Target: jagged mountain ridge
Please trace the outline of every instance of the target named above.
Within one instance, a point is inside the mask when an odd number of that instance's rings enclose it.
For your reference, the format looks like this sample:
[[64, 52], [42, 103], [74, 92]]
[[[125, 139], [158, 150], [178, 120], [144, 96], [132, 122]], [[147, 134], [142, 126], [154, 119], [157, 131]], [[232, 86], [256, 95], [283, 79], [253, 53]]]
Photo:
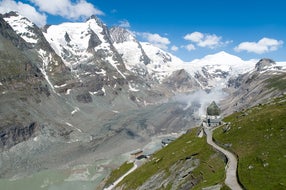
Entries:
[[[106, 73], [113, 73], [114, 76], [109, 76], [107, 80], [113, 80], [110, 78], [119, 78], [123, 80], [130, 76], [140, 77], [150, 85], [160, 84], [169, 77], [176, 71], [184, 69], [192, 80], [196, 82], [201, 88], [212, 87], [216, 84], [218, 79], [223, 79], [227, 79], [231, 76], [246, 72], [252, 69], [255, 65], [255, 61], [244, 61], [237, 57], [224, 52], [208, 56], [200, 60], [195, 60], [189, 63], [184, 62], [178, 58], [148, 43], [143, 42], [139, 42], [131, 32], [123, 28], [117, 27], [113, 27], [110, 29], [95, 16], [91, 16], [86, 22], [80, 23], [66, 23], [45, 27], [44, 35], [49, 44], [54, 50], [62, 59], [66, 66], [72, 70], [78, 80], [95, 75], [102, 80], [102, 78], [106, 77]], [[18, 34], [29, 43], [34, 45], [38, 40], [43, 38], [39, 33], [38, 28], [19, 15], [20, 19], [16, 19], [15, 13], [9, 19], [6, 15], [6, 21], [10, 23]], [[19, 29], [19, 23], [23, 26], [27, 26], [24, 32]], [[56, 84], [56, 86], [61, 86], [66, 83]], [[97, 91], [91, 91], [93, 94]], [[100, 88], [95, 89], [100, 91]]]

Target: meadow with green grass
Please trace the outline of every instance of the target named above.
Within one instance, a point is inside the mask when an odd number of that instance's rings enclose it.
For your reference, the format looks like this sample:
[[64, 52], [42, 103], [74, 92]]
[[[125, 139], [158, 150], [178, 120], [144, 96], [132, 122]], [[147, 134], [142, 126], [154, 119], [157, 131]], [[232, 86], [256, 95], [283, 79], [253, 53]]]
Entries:
[[259, 105], [233, 114], [224, 119], [225, 122], [230, 122], [230, 129], [226, 131], [225, 129], [220, 128], [215, 131], [213, 136], [217, 144], [235, 153], [239, 157], [238, 170], [238, 177], [243, 186], [247, 189], [286, 189], [286, 110], [286, 96], [274, 99], [263, 105]]
[[109, 186], [119, 178], [129, 171], [133, 166], [134, 165], [133, 162], [126, 162], [124, 163], [118, 168], [112, 171], [112, 172], [109, 176], [105, 184], [106, 188], [107, 187]]

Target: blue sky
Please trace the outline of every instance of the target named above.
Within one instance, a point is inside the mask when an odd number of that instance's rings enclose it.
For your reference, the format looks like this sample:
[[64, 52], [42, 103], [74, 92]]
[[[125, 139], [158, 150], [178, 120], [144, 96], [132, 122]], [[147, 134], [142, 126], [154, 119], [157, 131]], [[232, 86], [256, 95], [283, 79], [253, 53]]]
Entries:
[[116, 25], [122, 25], [135, 33], [140, 41], [148, 41], [170, 52], [184, 60], [188, 61], [221, 51], [225, 51], [238, 56], [244, 59], [258, 59], [264, 57], [268, 57], [278, 61], [286, 61], [286, 50], [285, 46], [286, 40], [286, 3], [282, 0], [183, 0], [146, 0], [142, 1], [126, 0], [122, 1], [118, 0], [20, 0], [0, 0], [0, 12], [4, 12], [13, 8], [28, 17], [36, 23], [40, 25], [47, 24], [56, 24], [66, 21], [82, 21], [92, 14], [96, 14], [105, 23], [110, 27]]

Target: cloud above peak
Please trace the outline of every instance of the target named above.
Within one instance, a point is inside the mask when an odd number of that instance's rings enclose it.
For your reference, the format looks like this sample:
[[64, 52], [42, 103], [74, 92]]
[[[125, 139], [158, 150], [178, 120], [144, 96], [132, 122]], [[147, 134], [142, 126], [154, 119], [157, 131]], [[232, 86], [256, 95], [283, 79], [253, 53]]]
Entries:
[[99, 9], [95, 8], [93, 4], [89, 3], [85, 0], [78, 0], [74, 2], [71, 0], [29, 0], [29, 4], [24, 3], [20, 1], [10, 0], [0, 0], [0, 13], [6, 13], [12, 11], [16, 11], [21, 15], [26, 17], [33, 22], [39, 26], [44, 26], [47, 21], [47, 16], [48, 14], [56, 16], [60, 16], [67, 19], [76, 20], [85, 19], [93, 15], [101, 15], [105, 14]]
[[160, 35], [156, 33], [152, 34], [152, 33], [145, 32], [143, 33], [139, 33], [140, 37], [141, 36], [150, 43], [157, 47], [162, 48], [160, 49], [167, 50], [168, 48], [169, 43], [170, 45], [170, 40], [168, 38], [160, 36]]
[[198, 43], [201, 42], [204, 37], [204, 34], [203, 34], [199, 32], [192, 32], [194, 33], [190, 33], [184, 36], [184, 39], [187, 40]]
[[230, 42], [223, 42], [221, 41], [222, 37], [215, 34], [210, 34], [198, 32], [196, 31], [197, 32], [190, 33], [184, 36], [184, 39], [193, 43], [188, 45], [184, 47], [189, 51], [196, 49], [195, 46], [195, 45], [199, 47], [214, 49], [215, 48], [223, 45], [228, 43]]
[[100, 10], [96, 8], [95, 8], [93, 4], [89, 3], [85, 0], [81, 0], [77, 1], [74, 3], [70, 0], [29, 0], [38, 7], [40, 11], [48, 13], [48, 14], [61, 16], [68, 19], [72, 19], [76, 20], [82, 18], [86, 18], [94, 14], [97, 15], [103, 15], [104, 13]]
[[267, 53], [268, 52], [275, 51], [280, 47], [282, 46], [284, 42], [282, 40], [278, 40], [264, 37], [257, 42], [243, 42], [241, 43], [233, 49], [237, 52], [245, 51], [254, 53], [259, 54]]

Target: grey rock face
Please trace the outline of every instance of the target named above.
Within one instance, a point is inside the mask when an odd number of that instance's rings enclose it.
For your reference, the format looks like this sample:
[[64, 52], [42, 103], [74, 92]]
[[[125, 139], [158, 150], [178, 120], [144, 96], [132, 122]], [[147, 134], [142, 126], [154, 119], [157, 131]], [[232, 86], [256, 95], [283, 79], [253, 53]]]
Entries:
[[179, 189], [183, 189], [185, 190], [190, 189], [194, 186], [201, 180], [203, 179], [199, 178], [196, 178], [192, 177], [192, 171], [199, 166], [200, 162], [198, 159], [190, 158], [188, 159], [179, 161], [170, 167], [169, 171], [169, 175], [167, 174], [163, 171], [159, 172], [154, 175], [138, 188], [138, 190], [158, 189], [162, 188], [164, 189], [170, 186], [172, 190]]
[[26, 140], [33, 136], [36, 131], [39, 130], [39, 127], [37, 123], [34, 122], [22, 127], [22, 124], [14, 124], [11, 126], [12, 125], [2, 126], [0, 129], [0, 149], [7, 149], [13, 146], [14, 145]]
[[92, 98], [90, 94], [89, 93], [86, 93], [78, 95], [76, 97], [79, 102], [84, 103], [91, 103], [92, 102]]
[[165, 80], [164, 79], [163, 84], [167, 86], [168, 88], [173, 90], [176, 91], [180, 91], [185, 92], [194, 90], [199, 89], [201, 87], [199, 83], [183, 69], [171, 73], [173, 74]]
[[27, 49], [29, 47], [27, 43], [20, 37], [16, 34], [8, 23], [3, 19], [3, 15], [0, 14], [0, 29], [1, 27], [0, 33], [3, 37], [9, 40], [13, 43], [13, 45], [20, 49]]
[[[70, 72], [69, 68], [65, 66], [65, 65], [61, 59], [55, 52], [46, 39], [43, 34], [41, 29], [37, 26], [33, 24], [26, 18], [20, 18], [19, 14], [14, 12], [12, 12], [2, 15], [3, 20], [4, 19], [8, 19], [11, 17], [15, 17], [15, 18], [19, 17], [20, 20], [25, 20], [25, 22], [30, 23], [32, 24], [30, 25], [23, 25], [23, 27], [27, 31], [29, 31], [27, 33], [23, 33], [15, 34], [22, 39], [16, 47], [20, 47], [21, 45], [22, 44], [26, 44], [26, 49], [20, 48], [25, 51], [25, 53], [30, 56], [32, 60], [38, 68], [41, 68], [47, 72], [50, 77], [51, 81], [56, 84], [60, 84], [65, 82], [69, 78]], [[35, 43], [29, 42], [27, 42], [23, 40], [23, 36], [24, 37], [37, 41]], [[44, 59], [47, 59], [47, 57], [51, 58], [47, 60], [49, 64], [45, 66]], [[38, 54], [39, 49], [46, 53], [44, 53], [41, 55]], [[13, 30], [11, 27], [10, 28]]]
[[112, 27], [110, 30], [110, 34], [112, 38], [113, 42], [117, 43], [121, 43], [131, 40], [135, 39], [134, 38], [132, 34], [124, 28], [120, 27]]
[[95, 31], [90, 30], [89, 33], [90, 31], [90, 38], [88, 44], [88, 49], [86, 50], [91, 51], [93, 50], [91, 49], [93, 49], [102, 43], [99, 38], [94, 32]]
[[67, 43], [71, 42], [71, 40], [67, 32], [65, 34], [65, 39]]
[[266, 58], [264, 58], [260, 60], [255, 66], [256, 71], [260, 71], [265, 70], [265, 68], [276, 64], [273, 60]]

